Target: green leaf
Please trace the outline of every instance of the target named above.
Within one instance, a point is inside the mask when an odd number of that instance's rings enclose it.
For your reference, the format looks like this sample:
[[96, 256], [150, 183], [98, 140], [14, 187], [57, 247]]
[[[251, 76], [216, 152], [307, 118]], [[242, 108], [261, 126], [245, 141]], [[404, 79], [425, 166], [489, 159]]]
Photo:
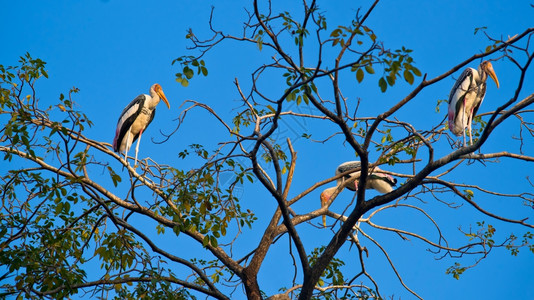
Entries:
[[194, 75], [194, 71], [188, 67], [187, 66], [183, 68], [183, 72], [187, 79], [191, 79]]
[[356, 78], [359, 83], [361, 83], [362, 82], [364, 77], [364, 73], [362, 69], [360, 67], [356, 72]]
[[335, 31], [334, 29], [330, 35], [332, 37], [337, 37], [341, 34], [341, 30], [339, 29], [335, 29]]
[[177, 77], [176, 80], [178, 82], [184, 87], [187, 87], [189, 83], [190, 82], [186, 79], [182, 77]]
[[474, 195], [474, 192], [472, 190], [466, 189], [464, 191], [465, 193], [465, 195], [470, 201]]
[[368, 72], [366, 73], [372, 74], [376, 73], [375, 72], [371, 65], [369, 64], [367, 65], [365, 65], [365, 70]]
[[118, 184], [119, 183], [121, 182], [121, 177], [115, 174], [115, 175], [112, 176], [113, 183], [116, 188]]
[[57, 206], [55, 208], [55, 213], [56, 215], [60, 214], [63, 209], [63, 202], [59, 202]]
[[422, 76], [422, 74], [420, 70], [418, 68], [411, 66], [410, 68], [414, 75], [418, 76], [418, 77]]
[[212, 247], [216, 247], [218, 246], [218, 242], [217, 239], [213, 236], [211, 236], [210, 239], [210, 243]]
[[410, 85], [414, 83], [414, 77], [412, 73], [408, 70], [405, 70], [404, 73], [404, 78]]
[[309, 104], [309, 99], [307, 95], [305, 94], [303, 94], [303, 99], [306, 104]]
[[387, 84], [386, 80], [382, 77], [380, 78], [378, 83], [380, 88], [383, 93], [387, 90]]
[[474, 34], [475, 36], [478, 32], [478, 31], [482, 30], [483, 31], [487, 29], [487, 27], [485, 26], [483, 27], [479, 27], [474, 29]]
[[392, 76], [386, 76], [387, 83], [391, 86], [393, 86], [395, 83], [395, 78]]

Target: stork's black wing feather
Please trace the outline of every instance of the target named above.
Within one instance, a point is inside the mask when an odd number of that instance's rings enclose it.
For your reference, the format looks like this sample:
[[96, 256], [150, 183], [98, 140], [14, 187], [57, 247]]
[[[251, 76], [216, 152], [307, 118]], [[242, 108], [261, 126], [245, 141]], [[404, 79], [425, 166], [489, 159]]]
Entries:
[[[476, 105], [473, 109], [473, 115], [472, 113], [473, 118], [476, 116], [477, 112], [481, 105], [484, 99], [486, 92], [487, 85], [486, 82], [481, 82], [478, 86], [477, 101], [478, 105]], [[481, 100], [478, 100], [479, 99]]]
[[[350, 170], [355, 170], [361, 167], [361, 162], [359, 161], [350, 161], [343, 163], [337, 167], [336, 171], [336, 175], [342, 173], [346, 172]], [[350, 173], [341, 178], [344, 178], [342, 179], [338, 179], [338, 184], [344, 180], [348, 180], [351, 179], [351, 174], [353, 174], [354, 173]], [[355, 191], [355, 187], [349, 185], [348, 187], [347, 185], [347, 189], [354, 191]]]
[[[473, 73], [474, 69], [470, 68], [466, 68], [461, 74], [459, 78], [458, 78], [450, 92], [449, 97], [449, 103], [451, 103], [456, 93], [459, 93], [459, 95], [465, 95], [469, 89], [472, 83], [473, 79]], [[459, 99], [462, 96], [458, 96]]]
[[474, 74], [475, 70], [471, 68], [466, 68], [462, 73], [451, 90], [449, 97], [448, 117], [449, 121], [449, 128], [452, 133], [458, 136], [464, 132], [465, 126], [463, 122], [464, 118], [463, 114], [465, 102], [466, 97], [476, 91], [472, 90], [472, 87], [475, 86], [474, 81]]
[[[386, 176], [375, 175], [374, 173], [369, 175], [369, 180], [380, 180], [384, 181], [392, 186], [395, 186], [397, 182], [397, 180], [398, 179], [394, 178], [392, 180]], [[382, 173], [381, 173], [379, 174], [386, 175]]]
[[[114, 151], [119, 152], [121, 144], [131, 126], [137, 117], [142, 111], [143, 105], [146, 100], [146, 96], [143, 94], [138, 96], [131, 102], [128, 105], [122, 112], [118, 120], [117, 124], [116, 135], [114, 141]], [[135, 136], [133, 142], [138, 138]]]
[[338, 166], [336, 173], [337, 174], [343, 173], [350, 170], [360, 168], [361, 166], [361, 162], [359, 161], [349, 161], [351, 162], [346, 162]]

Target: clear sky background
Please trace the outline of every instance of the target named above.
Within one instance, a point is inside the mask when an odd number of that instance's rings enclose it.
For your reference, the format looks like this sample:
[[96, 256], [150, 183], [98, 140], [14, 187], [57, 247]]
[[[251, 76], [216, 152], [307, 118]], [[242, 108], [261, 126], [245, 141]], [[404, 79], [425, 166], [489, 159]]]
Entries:
[[[177, 153], [194, 143], [210, 146], [227, 137], [206, 113], [198, 111], [191, 114], [175, 136], [163, 145], [154, 144], [150, 139], [161, 140], [160, 130], [168, 133], [175, 129], [183, 100], [192, 99], [208, 104], [229, 121], [241, 103], [233, 82], [236, 77], [246, 87], [250, 87], [250, 73], [271, 57], [256, 47], [227, 42], [204, 57], [209, 71], [208, 78], [194, 78], [186, 89], [176, 82], [174, 74], [181, 70], [171, 64], [173, 59], [187, 54], [186, 30], [191, 27], [199, 37], [209, 37], [207, 24], [211, 7], [215, 5], [214, 24], [229, 33], [238, 34], [247, 16], [244, 7], [250, 8], [248, 1], [129, 1], [119, 0], [4, 1], [1, 7], [0, 30], [1, 36], [0, 65], [16, 65], [19, 57], [27, 52], [47, 62], [48, 79], [40, 81], [37, 86], [42, 107], [55, 104], [61, 92], [66, 94], [72, 86], [81, 89], [73, 98], [95, 124], [86, 134], [92, 139], [112, 143], [119, 112], [138, 94], [147, 93], [151, 83], [160, 82], [171, 104], [171, 110], [159, 105], [157, 118], [142, 139], [140, 158], [149, 156], [159, 162], [180, 164], [185, 169], [195, 166], [195, 162], [178, 160]], [[534, 25], [534, 10], [527, 1], [395, 1], [381, 1], [366, 23], [390, 49], [411, 48], [417, 67], [430, 78], [437, 76], [476, 53], [482, 52], [489, 43], [482, 34], [474, 35], [474, 28], [486, 26], [488, 33], [495, 37], [513, 36]], [[395, 263], [406, 284], [425, 299], [534, 299], [534, 255], [524, 248], [516, 258], [503, 249], [496, 249], [474, 269], [468, 270], [458, 281], [444, 271], [457, 260], [451, 259], [438, 260], [418, 241], [403, 242], [397, 235], [375, 232]], [[338, 140], [325, 144], [311, 144], [299, 138], [302, 133], [313, 133], [314, 139], [326, 138], [330, 133], [318, 131], [315, 123], [289, 120], [280, 134], [292, 138], [299, 157], [292, 194], [297, 194], [315, 182], [331, 177], [338, 163], [355, 159], [352, 150]], [[503, 159], [502, 164], [472, 164], [458, 169], [449, 179], [476, 184], [498, 192], [534, 192], [526, 179], [532, 172], [532, 165]], [[413, 116], [413, 123], [420, 128], [429, 128], [444, 119], [446, 106], [442, 104], [440, 113], [435, 112], [437, 100], [447, 98], [454, 79], [450, 78], [426, 90], [400, 112], [400, 116]], [[360, 85], [349, 86], [344, 92], [345, 97], [363, 99], [360, 114], [372, 117], [404, 96], [413, 88], [402, 81], [383, 95], [379, 90], [376, 75]], [[458, 227], [466, 230], [476, 222], [488, 219], [466, 205], [455, 211], [428, 200], [426, 204], [411, 202], [426, 208], [443, 226], [442, 230], [458, 237]], [[403, 289], [377, 248], [368, 244], [370, 256], [366, 266], [381, 288], [382, 296], [406, 299], [414, 298]], [[518, 73], [510, 64], [497, 61], [493, 64], [502, 86], [498, 91], [492, 81], [488, 83], [488, 93], [480, 112], [492, 111], [513, 95]], [[286, 255], [288, 242], [282, 242], [268, 258], [280, 257], [280, 263], [263, 266], [260, 275], [260, 286], [269, 296], [291, 281], [284, 275], [293, 269]], [[353, 17], [359, 7], [366, 9], [371, 1], [325, 1], [319, 5], [329, 19], [329, 31]], [[378, 216], [376, 222], [384, 225], [416, 230], [432, 238], [437, 232], [423, 228], [431, 224], [400, 208]], [[532, 212], [515, 200], [513, 204], [482, 197], [476, 199], [488, 210], [512, 218], [532, 217]], [[482, 152], [510, 151], [518, 152], [518, 142], [510, 139], [509, 130], [517, 130], [517, 124], [510, 123], [496, 132], [482, 148]], [[243, 206], [273, 212], [275, 201], [256, 187], [244, 186]], [[333, 232], [311, 227], [302, 234], [305, 243], [323, 245]], [[512, 232], [522, 235], [525, 229], [491, 220], [500, 239]], [[533, 75], [531, 71], [526, 80], [523, 98], [534, 90]], [[356, 249], [340, 251], [344, 260], [356, 262]], [[243, 254], [257, 243], [257, 237], [246, 235]], [[301, 205], [319, 205], [319, 190]], [[282, 80], [273, 80], [273, 95], [285, 89]], [[287, 11], [299, 6], [300, 1], [283, 1]], [[261, 233], [266, 220], [260, 217], [256, 225]], [[436, 153], [441, 157], [452, 150], [444, 147]], [[474, 262], [474, 256], [459, 261], [467, 265]], [[534, 150], [530, 141], [524, 148], [528, 154]], [[185, 246], [179, 254], [189, 256]], [[336, 201], [350, 201], [346, 195]], [[9, 167], [6, 162], [1, 162], [1, 169]], [[409, 169], [393, 171], [409, 173]], [[274, 1], [275, 10], [281, 4]]]

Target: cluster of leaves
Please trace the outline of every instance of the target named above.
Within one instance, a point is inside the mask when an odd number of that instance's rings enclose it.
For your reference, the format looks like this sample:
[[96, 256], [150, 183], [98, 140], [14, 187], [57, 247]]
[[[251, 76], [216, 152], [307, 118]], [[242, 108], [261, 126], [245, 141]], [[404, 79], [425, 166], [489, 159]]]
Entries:
[[419, 69], [414, 66], [414, 61], [410, 54], [412, 50], [404, 48], [398, 49], [393, 52], [385, 52], [385, 58], [381, 58], [381, 62], [385, 67], [384, 71], [385, 75], [380, 78], [378, 84], [382, 92], [386, 92], [388, 85], [392, 86], [395, 84], [397, 77], [402, 73], [404, 79], [408, 84], [413, 84], [415, 76], [421, 76], [422, 74]]
[[[289, 70], [282, 75], [286, 79], [286, 83], [290, 88], [286, 89], [284, 93], [287, 95], [285, 100], [288, 102], [295, 101], [298, 106], [303, 102], [307, 105], [309, 105], [309, 99], [307, 95], [313, 93], [317, 94], [318, 90], [316, 86], [314, 81], [310, 81], [309, 83], [300, 85], [295, 88], [293, 85], [298, 82], [301, 77], [302, 76], [293, 70]], [[312, 75], [312, 71], [308, 69], [301, 71], [304, 75], [302, 79], [310, 78]]]
[[232, 122], [234, 126], [232, 130], [234, 132], [238, 134], [241, 130], [241, 127], [246, 127], [250, 126], [253, 121], [252, 119], [253, 117], [253, 113], [252, 111], [247, 109], [241, 113], [236, 114], [236, 115], [232, 120]]
[[495, 227], [494, 227], [490, 224], [488, 224], [486, 228], [485, 226], [485, 221], [480, 221], [482, 222], [477, 222], [477, 226], [481, 228], [475, 233], [470, 233], [466, 234], [470, 239], [471, 240], [475, 238], [477, 238], [481, 239], [481, 240], [485, 242], [483, 243], [491, 247], [495, 244], [493, 237], [496, 231]]
[[294, 40], [295, 46], [302, 47], [305, 39], [309, 33], [308, 29], [302, 26], [303, 25], [295, 20], [288, 11], [283, 12], [279, 15], [283, 20], [282, 27], [283, 25], [284, 30], [290, 33]]
[[[21, 66], [17, 68], [11, 66], [7, 67], [0, 65], [0, 86], [1, 92], [0, 101], [1, 113], [5, 114], [9, 113], [10, 118], [5, 124], [0, 132], [2, 133], [2, 138], [9, 142], [11, 149], [18, 149], [29, 154], [30, 156], [35, 157], [36, 155], [30, 141], [31, 137], [28, 126], [31, 126], [32, 115], [31, 113], [35, 100], [32, 95], [22, 96], [21, 93], [25, 84], [32, 85], [40, 76], [49, 77], [45, 70], [45, 63], [38, 59], [32, 59], [28, 53], [20, 59]], [[12, 156], [10, 152], [5, 152], [4, 160], [11, 160]]]
[[516, 256], [519, 254], [520, 248], [525, 247], [523, 246], [528, 246], [528, 248], [533, 254], [534, 252], [534, 245], [532, 242], [534, 238], [534, 233], [528, 232], [526, 232], [523, 236], [522, 241], [521, 239], [521, 244], [517, 245], [515, 243], [518, 239], [518, 237], [513, 234], [510, 235], [509, 240], [509, 241], [505, 247], [506, 249], [510, 251], [511, 255]]
[[[38, 172], [21, 170], [8, 172], [2, 179], [1, 189], [9, 192], [3, 194], [3, 203], [9, 202], [10, 206], [4, 205], [0, 213], [0, 265], [9, 266], [9, 272], [15, 274], [15, 285], [18, 290], [36, 290], [43, 293], [52, 290], [57, 290], [56, 297], [61, 298], [73, 294], [77, 290], [63, 287], [70, 287], [85, 280], [86, 274], [82, 265], [86, 260], [83, 254], [85, 245], [89, 240], [92, 227], [99, 213], [92, 215], [85, 215], [81, 218], [76, 217], [72, 207], [77, 204], [80, 198], [76, 191], [66, 187], [68, 183], [64, 182], [58, 182], [53, 178], [45, 178]], [[10, 287], [6, 286], [5, 294], [16, 293]]]
[[[233, 274], [229, 269], [221, 265], [218, 260], [214, 260], [208, 261], [202, 259], [192, 258], [190, 261], [197, 266], [202, 267], [213, 283], [218, 283], [227, 279], [226, 275], [227, 276], [232, 276]], [[203, 285], [204, 283], [200, 278], [196, 277], [195, 282], [200, 285]]]
[[[281, 160], [285, 162], [288, 162], [288, 158], [285, 151], [283, 150], [281, 145], [276, 143], [277, 142], [273, 139], [269, 138], [270, 139], [272, 143], [272, 147], [274, 151], [274, 155], [276, 159]], [[268, 163], [272, 162], [273, 158], [270, 152], [266, 151], [261, 154], [261, 155], [265, 162]]]
[[[341, 260], [334, 257], [325, 270], [318, 283], [319, 286], [324, 286], [327, 282], [329, 286], [330, 285], [341, 285], [345, 282], [343, 274], [341, 268], [345, 263]], [[313, 249], [311, 253], [308, 257], [311, 267], [315, 264], [318, 258], [325, 248], [324, 246], [317, 248]]]
[[383, 135], [379, 143], [375, 147], [378, 152], [383, 152], [379, 160], [380, 163], [386, 163], [389, 165], [394, 165], [403, 159], [414, 159], [417, 153], [417, 149], [421, 146], [420, 139], [419, 137], [415, 136], [399, 141], [394, 139], [392, 130], [389, 128], [383, 131]]
[[[477, 240], [478, 242], [483, 248], [484, 253], [488, 253], [495, 244], [494, 236], [496, 231], [495, 227], [490, 224], [486, 225], [484, 221], [476, 223], [479, 228], [476, 232], [471, 231], [464, 234], [468, 237], [469, 241]], [[465, 271], [473, 266], [465, 267], [467, 266], [462, 266], [459, 262], [455, 262], [455, 264], [447, 269], [445, 274], [452, 274], [453, 277], [458, 280]], [[472, 198], [474, 194], [471, 190], [466, 190], [466, 197]]]
[[[260, 14], [259, 17], [264, 23], [270, 23], [272, 27], [275, 19], [280, 19], [281, 21], [282, 32], [286, 32], [293, 39], [294, 43], [297, 47], [303, 47], [305, 39], [309, 34], [309, 30], [291, 16], [290, 12], [285, 11], [273, 17]], [[264, 43], [265, 36], [265, 32], [263, 29], [259, 29], [253, 33], [252, 39], [256, 44], [259, 50], [262, 51]]]
[[[0, 264], [9, 266], [9, 273], [14, 274], [15, 287], [19, 290], [45, 292], [56, 289], [58, 298], [66, 297], [76, 292], [75, 289], [61, 287], [74, 285], [83, 281], [86, 275], [82, 265], [87, 259], [83, 254], [90, 237], [93, 226], [100, 213], [77, 215], [76, 211], [94, 204], [89, 203], [79, 192], [77, 176], [61, 177], [57, 176], [47, 177], [44, 168], [35, 167], [29, 168], [24, 167], [27, 163], [19, 157], [37, 160], [50, 153], [59, 160], [66, 151], [75, 151], [73, 146], [63, 147], [73, 141], [70, 133], [74, 130], [80, 132], [92, 124], [84, 114], [73, 110], [73, 103], [61, 94], [58, 105], [42, 110], [38, 108], [34, 85], [37, 79], [48, 76], [43, 61], [26, 54], [19, 61], [20, 65], [15, 67], [5, 67], [0, 65], [0, 111], [2, 123], [0, 133], [1, 148], [4, 155], [3, 159], [9, 161], [17, 160], [19, 168], [5, 172], [0, 179], [0, 188], [3, 192], [0, 213]], [[80, 170], [86, 163], [85, 156], [78, 153], [72, 156], [73, 169], [65, 168], [73, 173]], [[59, 122], [49, 122], [50, 115], [57, 112], [65, 118]], [[16, 293], [10, 286], [4, 286], [7, 294]]]
[[[79, 90], [73, 87], [68, 97], [61, 94], [58, 103], [43, 110], [39, 109], [34, 83], [37, 79], [48, 76], [44, 68], [45, 63], [37, 59], [32, 59], [28, 54], [20, 59], [20, 67], [0, 67], [1, 89], [0, 112], [3, 116], [0, 144], [5, 160], [16, 160], [21, 168], [5, 172], [0, 179], [3, 205], [0, 209], [0, 264], [8, 266], [10, 272], [4, 276], [13, 276], [14, 285], [4, 285], [2, 295], [18, 294], [27, 296], [31, 293], [52, 293], [55, 298], [65, 298], [78, 292], [75, 286], [86, 281], [85, 265], [95, 254], [102, 260], [107, 273], [129, 267], [138, 259], [135, 253], [140, 247], [131, 235], [122, 231], [107, 233], [102, 228], [106, 218], [104, 212], [84, 189], [82, 170], [92, 163], [92, 157], [79, 141], [80, 134], [92, 124], [85, 114], [75, 110], [71, 95]], [[45, 167], [26, 166], [32, 161], [40, 161], [51, 155], [60, 162], [63, 174], [48, 173]], [[115, 185], [121, 182], [120, 178], [111, 168], [107, 168]], [[87, 251], [92, 240], [101, 245], [94, 254]], [[59, 121], [54, 121], [52, 116], [59, 117]]]
[[172, 299], [195, 299], [188, 289], [182, 287], [176, 288], [165, 278], [161, 277], [159, 273], [155, 271], [147, 272], [146, 277], [153, 278], [149, 281], [139, 281], [134, 288], [128, 288], [134, 283], [129, 282], [125, 285], [116, 285], [115, 288], [116, 294], [113, 299], [120, 300], [155, 299], [159, 300]]
[[208, 69], [206, 68], [204, 60], [200, 59], [190, 56], [182, 56], [172, 61], [172, 65], [179, 63], [182, 71], [175, 74], [177, 82], [181, 84], [183, 87], [187, 87], [189, 85], [189, 81], [194, 77], [196, 68], [196, 74], [206, 76], [208, 75]]
[[[166, 205], [160, 206], [160, 213], [169, 217], [181, 225], [173, 229], [176, 235], [185, 230], [197, 231], [204, 235], [203, 246], [210, 244], [213, 248], [218, 246], [218, 238], [225, 236], [231, 221], [237, 220], [241, 226], [251, 226], [256, 218], [250, 211], [242, 211], [238, 199], [234, 194], [234, 187], [238, 184], [243, 184], [245, 178], [249, 181], [253, 182], [253, 175], [239, 162], [229, 158], [220, 163], [209, 163], [210, 158], [207, 151], [200, 145], [194, 144], [189, 147], [196, 155], [206, 161], [205, 165], [200, 169], [189, 172], [173, 169], [174, 179], [174, 187], [168, 190], [168, 198], [175, 202], [178, 209], [177, 211]], [[224, 172], [232, 174], [233, 180], [226, 186], [220, 186], [220, 180], [215, 176], [220, 176]], [[180, 153], [180, 157], [185, 158], [190, 152], [186, 149]], [[159, 233], [165, 230], [162, 226], [158, 226]]]
[[366, 73], [370, 75], [375, 74], [375, 70], [374, 65], [378, 64], [384, 66], [384, 74], [378, 79], [378, 84], [382, 92], [386, 92], [387, 88], [394, 85], [398, 76], [402, 75], [406, 83], [413, 84], [416, 76], [422, 76], [420, 70], [416, 67], [413, 59], [409, 54], [413, 51], [404, 47], [393, 51], [382, 49], [378, 46], [377, 37], [373, 31], [369, 28], [356, 22], [351, 27], [341, 26], [332, 31], [330, 35], [333, 46], [339, 45], [344, 48], [349, 41], [353, 44], [360, 46], [365, 45], [365, 41], [362, 37], [366, 37], [371, 45], [370, 50], [380, 50], [380, 54], [374, 55], [372, 51], [363, 54], [359, 57], [358, 61], [351, 66], [351, 71], [355, 72], [356, 80], [360, 83], [363, 81]]
[[463, 266], [458, 262], [455, 262], [453, 266], [449, 267], [446, 271], [446, 274], [451, 274], [455, 279], [459, 280], [461, 274], [463, 274], [467, 269], [467, 267]]
[[[335, 46], [345, 47], [345, 46], [349, 39], [357, 38], [355, 40], [351, 40], [351, 43], [361, 46], [364, 45], [364, 37], [368, 38], [370, 43], [374, 45], [376, 44], [377, 37], [371, 29], [364, 25], [354, 22], [352, 27], [340, 26], [331, 32], [330, 36], [332, 39], [332, 45]], [[374, 56], [370, 54], [360, 56], [357, 63], [356, 63], [351, 66], [351, 72], [355, 72], [358, 83], [362, 82], [365, 76], [365, 72], [371, 75], [376, 73], [373, 67], [373, 63], [378, 63]], [[376, 47], [371, 45], [371, 49]]]
[[132, 233], [122, 229], [115, 232], [106, 233], [99, 242], [100, 242], [100, 246], [95, 250], [95, 254], [99, 256], [102, 262], [101, 268], [105, 270], [107, 275], [112, 271], [123, 271], [131, 268], [137, 255], [137, 250], [142, 248], [140, 244], [136, 240]]
[[356, 44], [360, 46], [364, 44], [364, 40], [358, 37], [368, 37], [371, 43], [375, 43], [377, 38], [375, 34], [370, 28], [355, 21], [354, 21], [351, 26], [339, 26], [329, 34], [332, 39], [332, 46], [336, 46], [345, 47], [346, 44], [351, 37], [356, 37]]
[[[45, 63], [39, 59], [32, 59], [28, 53], [19, 60], [21, 66], [15, 67], [4, 67], [0, 65], [0, 86], [1, 92], [0, 105], [2, 114], [9, 114], [10, 118], [0, 131], [3, 140], [9, 144], [11, 150], [19, 150], [34, 158], [36, 157], [36, 145], [46, 153], [54, 152], [58, 153], [62, 151], [57, 139], [51, 137], [57, 137], [67, 145], [72, 139], [68, 132], [82, 132], [86, 126], [90, 127], [92, 123], [83, 112], [74, 110], [74, 104], [70, 99], [61, 94], [57, 105], [48, 107], [45, 111], [38, 109], [35, 95], [34, 84], [39, 77], [49, 77], [45, 70]], [[62, 121], [51, 122], [50, 124], [40, 123], [36, 120], [44, 121], [49, 119], [51, 114], [56, 107], [64, 113]], [[42, 136], [43, 141], [38, 141], [37, 130], [50, 128], [48, 136]], [[81, 168], [86, 163], [84, 154], [75, 157], [77, 165]], [[4, 160], [12, 160], [12, 152], [4, 152]], [[25, 86], [30, 94], [23, 96]], [[70, 93], [76, 93], [79, 89], [73, 88]], [[9, 88], [2, 87], [7, 85]]]
[[487, 120], [486, 122], [480, 115], [478, 115], [474, 117], [472, 123], [472, 130], [473, 142], [476, 142], [481, 135], [483, 131], [487, 124]]

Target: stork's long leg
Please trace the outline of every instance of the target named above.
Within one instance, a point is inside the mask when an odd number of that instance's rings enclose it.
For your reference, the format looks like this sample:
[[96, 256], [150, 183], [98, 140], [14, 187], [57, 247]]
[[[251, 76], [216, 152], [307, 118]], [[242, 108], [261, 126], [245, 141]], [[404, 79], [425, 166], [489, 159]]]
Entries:
[[470, 140], [470, 145], [473, 145], [472, 136], [472, 125], [471, 127], [472, 119], [472, 115], [471, 115], [468, 120], [468, 129]]
[[465, 130], [466, 126], [465, 119], [466, 114], [465, 111], [465, 97], [463, 101], [464, 102], [463, 105], [462, 123], [463, 129], [463, 145], [465, 148], [466, 144], [466, 139]]
[[128, 133], [126, 137], [126, 146], [124, 151], [125, 161], [127, 161], [127, 153], [129, 149], [129, 145], [130, 135], [130, 130], [128, 130]]
[[139, 135], [136, 147], [135, 159], [134, 166], [138, 165], [137, 164], [137, 161], [139, 146], [141, 138], [143, 131], [142, 129], [139, 134]]

